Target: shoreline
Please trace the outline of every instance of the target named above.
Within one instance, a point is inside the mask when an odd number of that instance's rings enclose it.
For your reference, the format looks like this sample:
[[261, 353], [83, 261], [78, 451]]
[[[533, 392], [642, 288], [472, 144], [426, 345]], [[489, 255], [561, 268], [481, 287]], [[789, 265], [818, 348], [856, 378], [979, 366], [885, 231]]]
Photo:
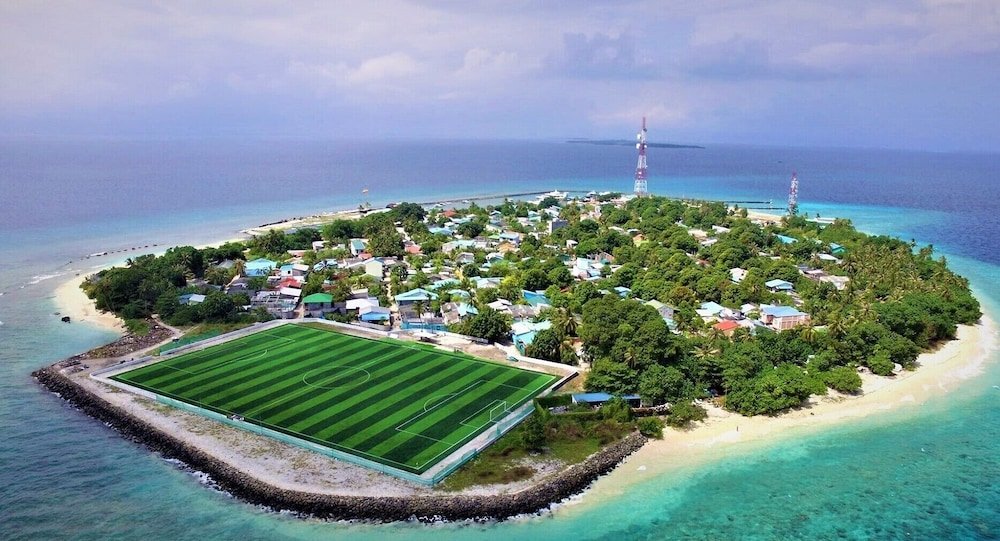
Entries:
[[[957, 336], [934, 351], [921, 353], [916, 370], [888, 378], [863, 373], [863, 391], [857, 395], [846, 395], [830, 390], [828, 395], [810, 398], [804, 406], [773, 417], [746, 417], [709, 406], [709, 419], [687, 430], [665, 428], [663, 440], [651, 440], [628, 453], [575, 490], [534, 509], [506, 515], [460, 513], [453, 506], [446, 512], [421, 515], [455, 519], [506, 518], [515, 514], [534, 513], [582, 492], [553, 512], [558, 515], [582, 512], [605, 501], [626, 496], [629, 487], [656, 477], [688, 470], [738, 454], [754, 452], [767, 445], [816, 433], [825, 429], [889, 412], [918, 411], [910, 408], [957, 389], [957, 385], [981, 373], [990, 356], [998, 347], [998, 325], [986, 310], [977, 326], [959, 326]], [[278, 509], [292, 509], [312, 517], [377, 519], [367, 513], [353, 514], [354, 504], [343, 504], [349, 498], [371, 499], [375, 496], [339, 496], [294, 490], [276, 500], [260, 494], [289, 491], [288, 487], [278, 487], [248, 472], [236, 471], [208, 451], [158, 428], [144, 431], [157, 433], [156, 437], [138, 435], [102, 415], [96, 415], [64, 392], [53, 389], [39, 377], [39, 381], [91, 415], [108, 422], [127, 438], [179, 459], [193, 467], [207, 472], [227, 490], [244, 500]], [[56, 287], [54, 300], [60, 312], [71, 317], [73, 322], [82, 322], [118, 332], [124, 331], [123, 322], [112, 314], [99, 312], [79, 286], [87, 276], [103, 269], [99, 268], [73, 277]], [[349, 219], [361, 216], [357, 210], [345, 210], [288, 219], [242, 230], [243, 234], [308, 225], [338, 217]], [[779, 221], [781, 215], [752, 210], [748, 212], [750, 218]], [[439, 498], [392, 496], [391, 500], [421, 500], [420, 506]], [[514, 497], [547, 484], [547, 479], [523, 491], [505, 494], [504, 498]], [[340, 498], [336, 504], [328, 502], [318, 508], [316, 498]], [[103, 402], [89, 390], [79, 387], [77, 392]], [[173, 452], [164, 451], [163, 441], [174, 441]], [[199, 248], [218, 245], [237, 238], [200, 245]], [[401, 510], [396, 506], [390, 515], [397, 517]], [[311, 502], [303, 509], [304, 496]], [[388, 520], [409, 520], [412, 516]], [[114, 410], [116, 405], [104, 402]], [[263, 486], [268, 490], [254, 492]], [[537, 504], [537, 495], [530, 498]]]
[[632, 485], [648, 481], [652, 478], [681, 472], [744, 453], [750, 453], [768, 445], [817, 433], [829, 428], [888, 413], [917, 412], [917, 407], [934, 398], [959, 390], [962, 383], [981, 374], [993, 353], [1000, 349], [1000, 326], [985, 312], [978, 325], [959, 326], [956, 338], [935, 350], [919, 355], [917, 368], [891, 377], [863, 374], [863, 392], [858, 395], [849, 395], [830, 390], [828, 395], [810, 398], [804, 406], [773, 417], [763, 416], [747, 417], [709, 406], [709, 418], [686, 431], [666, 427], [663, 440], [652, 440], [591, 487], [584, 496], [572, 505], [561, 507], [559, 513], [585, 512], [607, 500], [625, 496]]

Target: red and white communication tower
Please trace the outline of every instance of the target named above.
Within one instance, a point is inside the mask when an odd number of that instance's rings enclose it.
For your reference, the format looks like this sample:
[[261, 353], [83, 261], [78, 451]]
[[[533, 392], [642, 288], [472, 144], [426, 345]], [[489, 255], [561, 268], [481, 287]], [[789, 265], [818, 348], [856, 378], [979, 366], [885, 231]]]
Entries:
[[793, 170], [788, 198], [788, 214], [792, 216], [796, 215], [798, 211], [798, 203], [797, 199], [798, 193], [798, 184], [797, 173]]
[[647, 163], [646, 158], [647, 140], [646, 117], [643, 117], [641, 130], [637, 136], [638, 161], [635, 174], [634, 191], [636, 196], [641, 197], [648, 194], [647, 185]]

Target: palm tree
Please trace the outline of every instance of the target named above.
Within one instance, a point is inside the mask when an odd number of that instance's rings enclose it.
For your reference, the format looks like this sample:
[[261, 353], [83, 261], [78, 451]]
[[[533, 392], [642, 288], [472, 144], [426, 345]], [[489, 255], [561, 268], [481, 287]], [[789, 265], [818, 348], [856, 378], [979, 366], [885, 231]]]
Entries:
[[623, 354], [623, 361], [632, 369], [638, 369], [638, 358], [633, 345], [629, 345], [626, 349]]
[[840, 312], [835, 312], [830, 314], [827, 325], [831, 336], [834, 338], [838, 338], [842, 336], [846, 333], [848, 327], [846, 319]]
[[422, 314], [425, 307], [423, 301], [415, 301], [412, 306], [417, 315], [418, 318], [420, 318]]
[[817, 332], [814, 325], [811, 322], [803, 326], [800, 332], [800, 338], [807, 343], [811, 344], [815, 342], [817, 337]]
[[243, 276], [246, 268], [246, 261], [242, 259], [237, 259], [234, 263], [234, 269], [236, 273], [236, 276]]
[[556, 328], [563, 336], [568, 337], [575, 336], [578, 329], [578, 323], [574, 315], [570, 312], [568, 308], [558, 308], [552, 320]]
[[575, 365], [578, 364], [579, 359], [573, 342], [571, 338], [567, 337], [560, 343], [560, 359], [562, 363]]

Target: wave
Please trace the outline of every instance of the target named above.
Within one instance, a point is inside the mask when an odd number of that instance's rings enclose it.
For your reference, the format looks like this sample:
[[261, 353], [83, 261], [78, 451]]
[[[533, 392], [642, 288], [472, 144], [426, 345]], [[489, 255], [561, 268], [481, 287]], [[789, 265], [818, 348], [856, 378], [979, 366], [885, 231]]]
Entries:
[[67, 273], [63, 272], [64, 273], [49, 274], [37, 275], [33, 276], [27, 283], [27, 285], [34, 285], [46, 280], [47, 280], [61, 276]]

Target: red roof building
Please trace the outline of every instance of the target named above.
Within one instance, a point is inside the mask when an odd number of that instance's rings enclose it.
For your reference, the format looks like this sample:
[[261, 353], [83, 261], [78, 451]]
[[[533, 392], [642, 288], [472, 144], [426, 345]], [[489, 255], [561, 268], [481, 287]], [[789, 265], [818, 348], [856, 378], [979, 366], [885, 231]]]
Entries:
[[741, 326], [738, 323], [732, 320], [723, 320], [713, 325], [713, 329], [714, 328], [722, 332], [725, 336], [730, 337], [732, 336], [736, 329], [737, 329]]

